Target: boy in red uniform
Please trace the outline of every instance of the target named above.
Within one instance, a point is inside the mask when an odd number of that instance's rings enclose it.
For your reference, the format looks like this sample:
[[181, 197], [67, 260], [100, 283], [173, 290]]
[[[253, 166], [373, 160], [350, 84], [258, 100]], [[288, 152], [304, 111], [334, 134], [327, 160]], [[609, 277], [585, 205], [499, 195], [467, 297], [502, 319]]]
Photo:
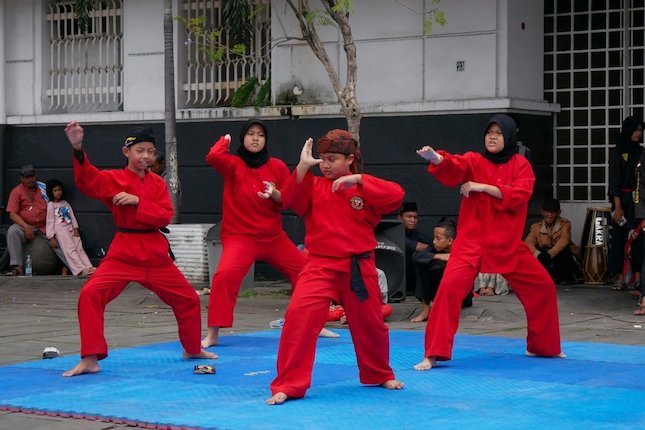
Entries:
[[[205, 159], [224, 179], [221, 237], [223, 250], [217, 271], [213, 278], [208, 310], [208, 333], [201, 346], [205, 348], [219, 344], [219, 327], [232, 327], [235, 306], [242, 280], [256, 260], [265, 261], [282, 271], [289, 279], [293, 287], [306, 259], [305, 255], [299, 251], [283, 230], [281, 213], [283, 208], [281, 190], [289, 177], [289, 171], [285, 163], [268, 155], [268, 130], [262, 121], [252, 118], [244, 124], [240, 133], [240, 145], [235, 154], [229, 154], [231, 137], [227, 134], [214, 144]], [[322, 335], [335, 335], [326, 329]]]
[[544, 268], [534, 257], [522, 239], [528, 207], [535, 179], [530, 163], [517, 153], [516, 126], [512, 118], [505, 115], [496, 115], [489, 121], [484, 134], [485, 149], [482, 153], [468, 152], [463, 155], [454, 155], [425, 146], [416, 152], [431, 163], [427, 170], [445, 185], [453, 187], [461, 184], [460, 191], [462, 197], [458, 220], [459, 235], [456, 239], [426, 326], [424, 359], [413, 367], [418, 370], [428, 370], [435, 366], [437, 361], [451, 360], [454, 337], [458, 327], [462, 301], [471, 290], [478, 272], [501, 273], [510, 284], [523, 305], [527, 316], [527, 356], [563, 356], [561, 349], [555, 284]]
[[[403, 383], [396, 380], [389, 364], [389, 348], [388, 327], [384, 324], [381, 309], [381, 300], [373, 251], [376, 245], [374, 230], [382, 215], [395, 211], [402, 202], [404, 191], [398, 184], [364, 174], [358, 174], [357, 164], [360, 154], [357, 143], [347, 131], [333, 129], [317, 141], [320, 160], [312, 157], [312, 138], [306, 141], [301, 152], [300, 160], [284, 193], [285, 204], [305, 219], [306, 233], [305, 244], [309, 254], [308, 260], [300, 275], [285, 317], [285, 322], [281, 336], [277, 362], [277, 376], [271, 384], [272, 396], [265, 402], [270, 405], [283, 404], [288, 398], [302, 398], [310, 386], [318, 333], [327, 320], [330, 300], [336, 302], [344, 307], [355, 348], [361, 382], [365, 384], [377, 384], [389, 389], [402, 389]], [[308, 169], [319, 164], [324, 177], [314, 177]]]
[[216, 358], [215, 354], [202, 350], [200, 346], [201, 326], [199, 296], [174, 264], [168, 253], [168, 241], [159, 230], [171, 221], [173, 210], [166, 184], [161, 177], [149, 172], [155, 153], [155, 139], [150, 128], [132, 129], [125, 141], [122, 152], [129, 162], [123, 170], [99, 170], [91, 164], [82, 146], [84, 131], [78, 122], [72, 121], [65, 127], [65, 132], [74, 150], [73, 159], [75, 184], [81, 192], [102, 202], [111, 210], [117, 230], [107, 255], [82, 289], [78, 301], [78, 312], [81, 340], [81, 360], [74, 368], [64, 372], [62, 376], [72, 376], [99, 371], [98, 361], [108, 356], [107, 345], [104, 335], [104, 314], [106, 305], [118, 296], [130, 282], [136, 282], [156, 293], [162, 301], [171, 307], [177, 319], [179, 335], [184, 351], [184, 358]]

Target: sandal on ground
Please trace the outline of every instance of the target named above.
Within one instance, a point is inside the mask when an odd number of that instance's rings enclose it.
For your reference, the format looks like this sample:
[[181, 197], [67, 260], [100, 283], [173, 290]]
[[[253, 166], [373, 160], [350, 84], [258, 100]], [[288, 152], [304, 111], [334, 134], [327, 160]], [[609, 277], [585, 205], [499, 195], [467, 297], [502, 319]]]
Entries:
[[645, 305], [642, 305], [632, 313], [635, 315], [642, 316], [645, 316]]
[[3, 273], [4, 276], [21, 276], [22, 274], [22, 272], [15, 268], [13, 268]]
[[624, 291], [626, 290], [627, 286], [621, 282], [616, 282], [611, 286], [611, 290], [616, 291]]

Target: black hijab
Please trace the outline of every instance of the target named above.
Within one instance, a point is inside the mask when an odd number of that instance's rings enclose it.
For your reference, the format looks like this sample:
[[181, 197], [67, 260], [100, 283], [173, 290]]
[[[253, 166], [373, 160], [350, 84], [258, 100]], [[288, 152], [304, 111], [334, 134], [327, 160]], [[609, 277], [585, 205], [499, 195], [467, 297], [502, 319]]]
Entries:
[[[238, 149], [236, 154], [243, 160], [248, 167], [253, 168], [258, 168], [269, 161], [268, 148], [267, 150], [268, 142], [268, 131], [266, 125], [260, 120], [255, 118], [251, 118], [244, 123], [240, 133], [240, 146]], [[261, 151], [254, 153], [247, 150], [244, 145], [244, 138], [248, 130], [253, 124], [258, 124], [263, 128], [265, 136], [265, 146]]]
[[518, 148], [516, 134], [517, 127], [515, 121], [507, 115], [500, 114], [492, 117], [489, 121], [485, 131], [484, 137], [485, 139], [486, 133], [492, 124], [497, 124], [501, 129], [504, 140], [504, 148], [499, 152], [494, 154], [485, 149], [482, 154], [487, 159], [496, 164], [502, 164], [507, 162], [518, 152]]
[[632, 142], [631, 137], [634, 132], [643, 122], [633, 116], [623, 119], [621, 132], [616, 141], [616, 148], [619, 154], [627, 153], [634, 157], [642, 148], [638, 142]]

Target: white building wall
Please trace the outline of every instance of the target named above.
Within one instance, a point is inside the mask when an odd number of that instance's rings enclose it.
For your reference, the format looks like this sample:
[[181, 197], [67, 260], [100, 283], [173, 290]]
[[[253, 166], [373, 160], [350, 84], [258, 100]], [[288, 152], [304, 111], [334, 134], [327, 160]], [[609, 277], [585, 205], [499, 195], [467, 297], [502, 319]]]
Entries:
[[[35, 95], [34, 91], [35, 83], [34, 69], [35, 55], [34, 48], [35, 42], [34, 29], [36, 24], [35, 19], [35, 14], [38, 7], [35, 1], [13, 0], [5, 0], [5, 16], [2, 25], [5, 38], [5, 63], [1, 66], [5, 67], [5, 84], [6, 112], [7, 116], [14, 115], [32, 115], [36, 113], [34, 106]], [[38, 20], [38, 25], [42, 21]]]
[[508, 52], [503, 58], [508, 62], [508, 91], [513, 97], [526, 99], [543, 100], [544, 96], [543, 84], [544, 80], [544, 53], [543, 15], [544, 5], [543, 0], [523, 1], [507, 0], [508, 6], [507, 36], [503, 38], [508, 42]]
[[[401, 2], [386, 0], [353, 0], [355, 9], [350, 18], [358, 54], [358, 98], [366, 114], [411, 114], [417, 112], [429, 112], [498, 110], [507, 108], [549, 112], [557, 108], [542, 101], [542, 0], [444, 0], [438, 5], [446, 13], [447, 25], [443, 28], [436, 25], [431, 35], [423, 37], [423, 13], [434, 7], [432, 0], [408, 0]], [[5, 91], [7, 124], [59, 123], [69, 120], [68, 114], [42, 115], [42, 105], [48, 82], [48, 29], [45, 20], [47, 0], [4, 0], [5, 11], [2, 29], [5, 39]], [[163, 119], [164, 102], [163, 85], [163, 2], [158, 0], [124, 0], [123, 9], [124, 112], [76, 113], [75, 117], [82, 121], [135, 121]], [[286, 41], [272, 49], [272, 101], [277, 102], [297, 84], [304, 90], [297, 107], [302, 115], [340, 115], [337, 99], [325, 69], [303, 41]], [[275, 42], [286, 35], [300, 36], [299, 26], [285, 0], [272, 0], [272, 37]], [[256, 115], [280, 115], [280, 109], [268, 107], [258, 114], [252, 108], [232, 110], [226, 108], [179, 110], [178, 118], [202, 119]], [[342, 41], [336, 26], [322, 27], [320, 33], [335, 69], [343, 81], [346, 67]], [[180, 47], [176, 51], [176, 79], [180, 88], [183, 71], [182, 52]], [[464, 71], [457, 71], [457, 61], [464, 61]], [[521, 22], [526, 22], [525, 30], [518, 29]], [[177, 91], [178, 100], [182, 100], [182, 91]], [[174, 0], [176, 16], [179, 0]]]
[[129, 1], [125, 0], [123, 5], [124, 27], [123, 35], [124, 47], [124, 111], [164, 111], [164, 29], [163, 25], [164, 13], [164, 2], [157, 0], [145, 0]]
[[[448, 23], [444, 28], [435, 25], [431, 34], [423, 37], [423, 13], [434, 7], [431, 0], [406, 1], [404, 4], [387, 0], [354, 0], [355, 9], [350, 18], [358, 56], [358, 99], [363, 104], [476, 99], [487, 98], [514, 98], [542, 101], [542, 1], [524, 0], [445, 0], [438, 5], [445, 13]], [[336, 98], [323, 67], [303, 41], [283, 43], [273, 50], [272, 72], [273, 96], [279, 99], [281, 94], [292, 89], [295, 83], [303, 87], [302, 103], [320, 102], [335, 103]], [[285, 0], [273, 0], [272, 5], [272, 37], [276, 40], [285, 36], [300, 36], [300, 30]], [[330, 51], [330, 58], [342, 80], [345, 74], [345, 57], [339, 32], [333, 27], [322, 28], [322, 37]], [[464, 71], [457, 71], [457, 62], [464, 62]], [[520, 29], [521, 22], [525, 22], [525, 30]], [[507, 43], [507, 33], [512, 34], [511, 39]]]

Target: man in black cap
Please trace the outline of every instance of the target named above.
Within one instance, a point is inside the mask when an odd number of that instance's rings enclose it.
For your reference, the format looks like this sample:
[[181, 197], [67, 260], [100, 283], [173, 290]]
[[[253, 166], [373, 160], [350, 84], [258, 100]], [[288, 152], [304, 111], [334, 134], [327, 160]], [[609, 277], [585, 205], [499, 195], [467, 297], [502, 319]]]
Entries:
[[[6, 209], [13, 224], [7, 229], [7, 247], [10, 257], [10, 270], [4, 274], [11, 277], [24, 274], [22, 244], [33, 239], [39, 235], [45, 236], [45, 229], [47, 209], [47, 197], [45, 191], [45, 185], [37, 180], [35, 168], [31, 165], [24, 165], [19, 169], [21, 182], [11, 191]], [[65, 257], [56, 242], [56, 238], [52, 238], [49, 242], [57, 256], [66, 264]]]
[[560, 204], [557, 199], [549, 198], [544, 201], [541, 212], [544, 220], [533, 224], [526, 238], [525, 242], [540, 262], [547, 270], [555, 282], [571, 282], [575, 280], [579, 270], [576, 258], [580, 249], [571, 241], [571, 222], [560, 216]]
[[418, 218], [418, 208], [416, 202], [403, 202], [398, 216], [404, 225], [405, 235], [406, 274], [406, 295], [411, 295], [415, 293], [417, 280], [417, 274], [412, 259], [412, 254], [416, 251], [424, 251], [431, 247], [432, 242], [432, 238], [417, 230]]

